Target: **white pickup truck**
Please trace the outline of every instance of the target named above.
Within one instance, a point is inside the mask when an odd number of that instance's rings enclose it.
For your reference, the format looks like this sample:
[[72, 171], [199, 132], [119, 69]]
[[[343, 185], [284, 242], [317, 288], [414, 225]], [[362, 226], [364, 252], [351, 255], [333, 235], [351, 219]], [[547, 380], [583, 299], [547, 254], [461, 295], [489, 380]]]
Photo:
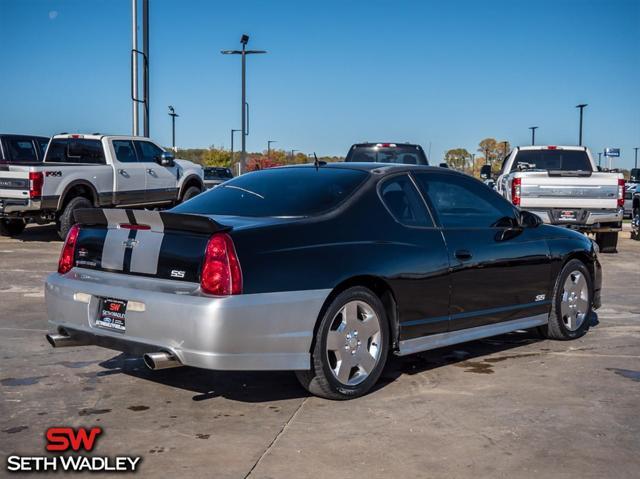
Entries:
[[173, 154], [163, 149], [147, 138], [143, 137], [70, 134], [61, 134], [53, 137], [48, 145], [43, 162], [0, 165], [0, 234], [15, 236], [21, 233], [28, 221], [41, 223], [56, 222], [59, 235], [64, 238], [74, 222], [73, 211], [79, 208], [96, 207], [153, 207], [170, 205], [184, 201], [204, 191], [203, 170], [201, 166], [185, 160], [174, 160]]
[[616, 252], [618, 232], [622, 229], [625, 181], [622, 174], [599, 172], [588, 149], [584, 147], [568, 146], [528, 146], [515, 148], [505, 159], [496, 181], [496, 190], [515, 205], [522, 209], [535, 213], [546, 223], [569, 227], [587, 233], [593, 233], [602, 252]]

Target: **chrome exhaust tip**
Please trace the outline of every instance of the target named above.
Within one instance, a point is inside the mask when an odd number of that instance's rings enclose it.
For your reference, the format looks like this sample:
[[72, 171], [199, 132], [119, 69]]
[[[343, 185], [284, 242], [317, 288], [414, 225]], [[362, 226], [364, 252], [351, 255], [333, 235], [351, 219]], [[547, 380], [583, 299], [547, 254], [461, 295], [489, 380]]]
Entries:
[[152, 353], [147, 353], [143, 355], [143, 359], [145, 364], [149, 369], [154, 370], [165, 369], [182, 366], [179, 360], [173, 355], [169, 353], [165, 352], [154, 352]]
[[65, 347], [80, 346], [88, 345], [90, 343], [85, 339], [74, 338], [68, 335], [64, 334], [47, 334], [46, 338], [53, 348]]

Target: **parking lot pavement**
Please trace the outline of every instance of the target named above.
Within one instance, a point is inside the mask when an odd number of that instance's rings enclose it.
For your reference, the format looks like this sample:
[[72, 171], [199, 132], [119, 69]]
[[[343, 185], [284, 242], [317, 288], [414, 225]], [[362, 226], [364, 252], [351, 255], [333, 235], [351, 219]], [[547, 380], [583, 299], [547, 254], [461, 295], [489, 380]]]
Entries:
[[640, 243], [621, 239], [618, 254], [601, 256], [604, 269], [604, 296], [598, 324], [582, 339], [571, 342], [544, 341], [529, 333], [516, 333], [390, 361], [378, 388], [366, 397], [346, 402], [333, 402], [307, 396], [291, 373], [222, 373], [186, 368], [150, 372], [139, 359], [96, 347], [52, 349], [43, 338], [47, 327], [44, 305], [43, 277], [56, 268], [60, 246], [51, 227], [29, 227], [21, 240], [0, 238], [0, 449], [4, 463], [8, 454], [39, 455], [44, 452], [44, 431], [51, 426], [101, 426], [105, 431], [94, 453], [101, 455], [143, 455], [142, 476], [225, 477], [402, 477], [638, 477], [640, 437]]

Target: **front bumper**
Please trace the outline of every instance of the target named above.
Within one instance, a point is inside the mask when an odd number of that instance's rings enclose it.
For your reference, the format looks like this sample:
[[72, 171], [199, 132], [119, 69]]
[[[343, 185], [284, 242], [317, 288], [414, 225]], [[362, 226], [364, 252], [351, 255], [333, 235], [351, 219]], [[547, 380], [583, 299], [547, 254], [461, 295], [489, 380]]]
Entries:
[[[241, 295], [224, 297], [211, 297], [200, 294], [196, 284], [127, 276], [122, 274], [92, 271], [76, 268], [64, 275], [53, 273], [46, 280], [45, 293], [48, 316], [52, 331], [63, 332], [88, 344], [94, 344], [135, 354], [156, 351], [173, 353], [183, 365], [218, 370], [304, 370], [310, 367], [310, 350], [314, 327], [321, 308], [330, 290], [316, 290]], [[102, 298], [114, 298], [138, 302], [137, 311], [126, 310], [126, 333], [102, 329], [95, 324]]]
[[[522, 207], [524, 209], [537, 215], [542, 219], [544, 223], [561, 226], [566, 226], [586, 231], [598, 232], [615, 231], [620, 231], [624, 213], [622, 208], [613, 210], [609, 209], [597, 210], [578, 210], [576, 221], [563, 221], [559, 219], [558, 212], [563, 209], [539, 209]], [[575, 208], [565, 208], [568, 210], [575, 210]]]

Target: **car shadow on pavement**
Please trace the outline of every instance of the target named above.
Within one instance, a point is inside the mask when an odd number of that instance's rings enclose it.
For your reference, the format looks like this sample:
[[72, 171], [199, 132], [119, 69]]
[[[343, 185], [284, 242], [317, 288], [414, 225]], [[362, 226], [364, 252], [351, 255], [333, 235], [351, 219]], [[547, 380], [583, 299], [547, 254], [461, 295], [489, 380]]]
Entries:
[[293, 372], [288, 371], [258, 372], [223, 371], [213, 371], [191, 367], [181, 367], [152, 371], [145, 366], [142, 359], [123, 353], [99, 364], [108, 370], [97, 374], [103, 376], [120, 373], [196, 393], [192, 398], [195, 402], [220, 397], [238, 401], [254, 403], [275, 401], [307, 397], [309, 395], [299, 384]]
[[53, 223], [46, 225], [29, 225], [20, 235], [13, 237], [13, 239], [25, 242], [62, 242]]
[[[190, 367], [182, 367], [153, 371], [147, 368], [141, 358], [133, 357], [123, 353], [99, 364], [108, 371], [99, 372], [97, 376], [105, 376], [120, 373], [172, 387], [194, 392], [193, 401], [200, 401], [220, 397], [243, 402], [256, 403], [301, 398], [309, 395], [299, 384], [293, 373], [288, 371], [258, 372], [212, 371]], [[517, 332], [402, 357], [391, 356], [380, 379], [372, 391], [378, 390], [393, 382], [403, 375], [415, 375], [434, 369], [451, 365], [465, 368], [470, 372], [489, 374], [493, 373], [493, 364], [510, 358], [544, 354], [539, 351], [516, 351], [519, 347], [542, 341], [541, 337], [534, 332]], [[494, 358], [482, 359], [484, 357], [511, 350], [511, 354]]]

